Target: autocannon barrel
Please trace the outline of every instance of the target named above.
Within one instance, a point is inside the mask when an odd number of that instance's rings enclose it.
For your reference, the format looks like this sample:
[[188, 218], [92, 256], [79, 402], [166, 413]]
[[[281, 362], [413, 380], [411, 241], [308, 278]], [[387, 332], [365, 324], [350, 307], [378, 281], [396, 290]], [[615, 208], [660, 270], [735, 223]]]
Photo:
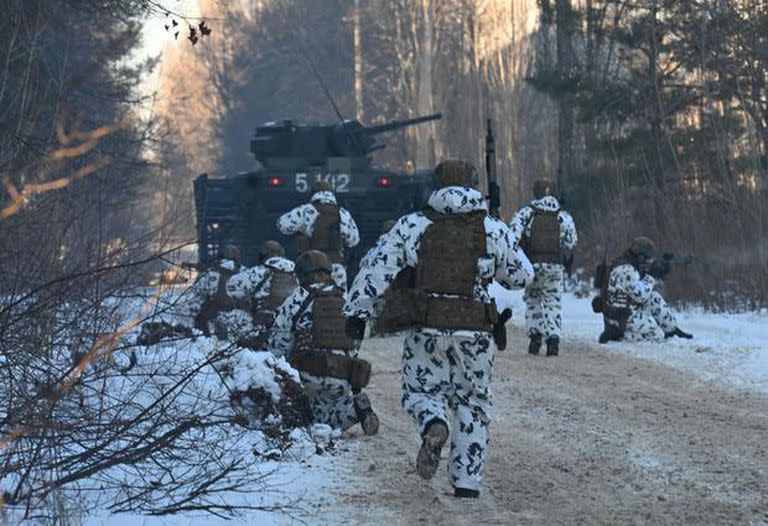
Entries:
[[442, 113], [436, 113], [430, 115], [422, 116], [409, 119], [393, 121], [382, 125], [370, 126], [364, 128], [367, 134], [374, 135], [425, 122], [442, 119]]

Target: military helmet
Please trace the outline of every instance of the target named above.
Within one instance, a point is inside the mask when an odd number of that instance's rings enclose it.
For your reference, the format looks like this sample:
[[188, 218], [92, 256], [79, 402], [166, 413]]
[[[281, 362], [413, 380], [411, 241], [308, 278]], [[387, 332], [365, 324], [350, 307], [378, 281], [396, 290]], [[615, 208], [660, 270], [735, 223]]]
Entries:
[[323, 252], [315, 250], [309, 250], [301, 254], [297, 259], [295, 263], [295, 273], [300, 282], [304, 282], [314, 274], [320, 272], [331, 273], [331, 264], [329, 259]]
[[476, 188], [479, 182], [478, 172], [472, 164], [461, 160], [449, 159], [441, 162], [436, 166], [434, 174], [436, 188], [442, 188], [450, 186], [459, 186], [472, 188]]
[[332, 186], [329, 181], [323, 180], [319, 180], [315, 182], [312, 188], [312, 192], [315, 193], [325, 191], [332, 192], [333, 190]]
[[273, 240], [268, 240], [263, 243], [260, 248], [258, 256], [259, 257], [259, 261], [263, 262], [272, 257], [285, 257], [285, 250], [283, 246], [278, 242]]
[[544, 179], [540, 179], [535, 182], [533, 188], [533, 194], [535, 199], [540, 199], [546, 196], [554, 195], [556, 186], [554, 182], [550, 180]]
[[240, 258], [240, 251], [235, 245], [229, 244], [224, 246], [222, 250], [220, 255], [221, 259], [230, 260], [238, 262]]
[[657, 253], [657, 249], [655, 243], [650, 238], [643, 236], [639, 236], [632, 240], [629, 251], [633, 256], [648, 259], [653, 258]]

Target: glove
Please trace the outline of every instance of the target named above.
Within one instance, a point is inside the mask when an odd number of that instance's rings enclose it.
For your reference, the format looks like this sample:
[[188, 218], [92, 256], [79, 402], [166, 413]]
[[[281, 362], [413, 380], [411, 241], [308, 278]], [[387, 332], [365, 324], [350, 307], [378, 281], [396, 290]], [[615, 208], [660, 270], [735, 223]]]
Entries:
[[665, 338], [678, 337], [684, 339], [691, 339], [693, 338], [692, 334], [685, 332], [678, 328], [675, 328], [674, 330], [670, 332], [665, 334]]
[[364, 338], [364, 334], [366, 325], [366, 320], [356, 317], [351, 317], [346, 319], [345, 330], [346, 334], [353, 340], [361, 340]]
[[664, 256], [660, 258], [655, 258], [652, 263], [648, 272], [651, 276], [655, 278], [660, 280], [664, 280], [669, 273], [671, 269], [670, 260]]

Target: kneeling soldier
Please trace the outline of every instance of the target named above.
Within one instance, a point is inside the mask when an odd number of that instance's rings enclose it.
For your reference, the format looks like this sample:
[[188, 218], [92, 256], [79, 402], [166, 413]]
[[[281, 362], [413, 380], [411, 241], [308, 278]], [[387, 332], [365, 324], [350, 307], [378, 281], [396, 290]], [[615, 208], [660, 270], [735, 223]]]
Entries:
[[345, 334], [345, 319], [341, 312], [344, 302], [344, 291], [334, 284], [331, 274], [331, 263], [322, 252], [311, 250], [300, 255], [296, 262], [295, 271], [300, 285], [288, 299], [278, 309], [268, 347], [275, 355], [284, 355], [300, 373], [301, 379], [307, 391], [314, 416], [317, 421], [344, 430], [359, 422], [365, 434], [372, 435], [378, 432], [379, 421], [371, 406], [368, 396], [360, 391], [367, 385], [370, 375], [370, 363], [357, 358], [357, 343]]
[[654, 276], [654, 263], [659, 257], [655, 244], [648, 237], [637, 237], [623, 254], [613, 261], [600, 280], [601, 294], [593, 300], [593, 311], [603, 313], [605, 328], [599, 339], [600, 344], [612, 341], [662, 341], [666, 338], [676, 337], [691, 339], [692, 335], [680, 329], [674, 314], [660, 293], [654, 290], [658, 276]]
[[227, 293], [231, 298], [247, 305], [249, 324], [248, 331], [242, 331], [239, 341], [241, 345], [255, 349], [262, 349], [266, 344], [278, 307], [293, 293], [297, 286], [297, 280], [294, 274], [294, 263], [285, 257], [284, 247], [277, 241], [269, 240], [262, 245], [259, 252], [259, 265], [246, 269], [230, 278], [226, 285]]

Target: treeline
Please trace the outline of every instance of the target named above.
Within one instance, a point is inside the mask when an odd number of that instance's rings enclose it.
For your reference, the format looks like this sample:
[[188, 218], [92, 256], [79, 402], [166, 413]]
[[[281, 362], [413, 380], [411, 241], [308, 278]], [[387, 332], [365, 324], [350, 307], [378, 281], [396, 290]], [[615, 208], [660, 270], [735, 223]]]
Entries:
[[700, 301], [713, 308], [758, 308], [768, 303], [768, 218], [765, 201], [768, 196], [768, 36], [768, 3], [751, 0], [592, 0], [580, 2], [540, 0], [541, 22], [536, 38], [536, 67], [531, 84], [558, 102], [560, 179], [593, 247], [615, 253], [629, 236], [644, 233], [653, 236], [663, 248], [695, 254], [697, 260], [691, 268], [677, 274], [670, 283], [679, 298]]

